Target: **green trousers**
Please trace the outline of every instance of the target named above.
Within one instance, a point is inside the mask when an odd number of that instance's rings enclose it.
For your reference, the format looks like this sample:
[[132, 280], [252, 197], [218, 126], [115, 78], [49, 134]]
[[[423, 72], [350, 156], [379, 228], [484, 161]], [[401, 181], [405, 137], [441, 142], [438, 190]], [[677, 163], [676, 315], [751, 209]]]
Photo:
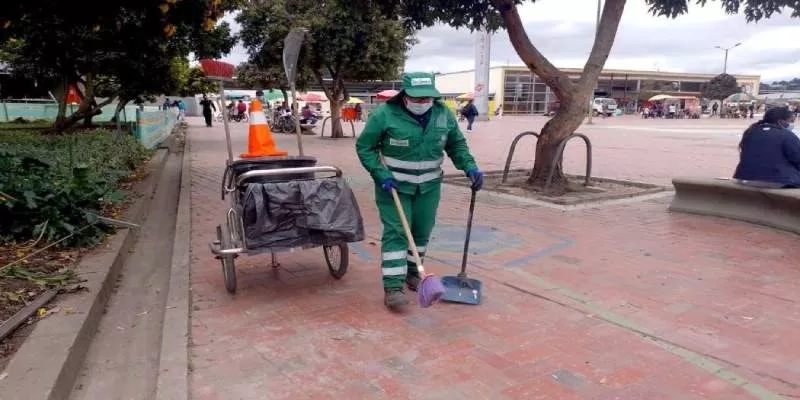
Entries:
[[[414, 275], [418, 274], [416, 262], [404, 232], [400, 218], [393, 200], [391, 192], [383, 191], [380, 187], [376, 187], [375, 194], [376, 202], [383, 228], [381, 251], [381, 265], [384, 288], [402, 288], [407, 274]], [[398, 192], [398, 196], [403, 207], [415, 243], [421, 259], [424, 256], [431, 232], [435, 224], [436, 214], [441, 195], [441, 185], [423, 194], [418, 189], [416, 193], [411, 195]]]

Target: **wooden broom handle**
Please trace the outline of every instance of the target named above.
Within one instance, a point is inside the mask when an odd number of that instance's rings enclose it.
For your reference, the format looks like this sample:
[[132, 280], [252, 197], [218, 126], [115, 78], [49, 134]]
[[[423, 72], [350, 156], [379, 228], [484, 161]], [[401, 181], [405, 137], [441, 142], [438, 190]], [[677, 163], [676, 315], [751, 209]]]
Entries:
[[411, 247], [412, 253], [415, 258], [417, 262], [417, 267], [421, 277], [425, 276], [424, 268], [412, 235], [401, 203], [399, 197], [395, 188], [391, 188], [391, 192], [395, 205], [400, 216], [401, 221], [408, 243]]

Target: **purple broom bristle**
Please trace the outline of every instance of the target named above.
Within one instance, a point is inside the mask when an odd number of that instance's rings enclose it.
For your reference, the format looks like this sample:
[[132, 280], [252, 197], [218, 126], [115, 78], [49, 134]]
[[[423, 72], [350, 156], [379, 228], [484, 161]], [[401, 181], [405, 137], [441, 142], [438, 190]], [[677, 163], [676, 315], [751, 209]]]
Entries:
[[418, 292], [417, 290], [418, 298], [418, 302], [421, 307], [425, 308], [429, 307], [441, 298], [445, 291], [445, 289], [440, 279], [430, 275], [428, 275], [420, 282]]

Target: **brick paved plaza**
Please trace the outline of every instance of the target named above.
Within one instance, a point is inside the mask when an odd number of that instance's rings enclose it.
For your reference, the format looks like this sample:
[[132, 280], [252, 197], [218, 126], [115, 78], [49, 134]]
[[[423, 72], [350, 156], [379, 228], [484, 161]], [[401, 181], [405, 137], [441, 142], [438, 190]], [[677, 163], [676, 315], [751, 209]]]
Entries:
[[[228, 205], [220, 200], [220, 182], [226, 155], [223, 128], [205, 128], [199, 118], [191, 118], [192, 234], [191, 396], [196, 399], [476, 399], [787, 399], [800, 397], [800, 280], [798, 236], [769, 229], [726, 220], [667, 213], [669, 196], [629, 204], [565, 211], [479, 194], [470, 260], [471, 274], [484, 282], [484, 303], [478, 306], [439, 304], [424, 310], [412, 305], [405, 314], [393, 314], [384, 309], [379, 267], [380, 227], [372, 197], [372, 182], [357, 162], [352, 138], [337, 140], [303, 137], [306, 153], [344, 170], [358, 199], [369, 238], [351, 246], [350, 272], [339, 282], [329, 276], [321, 249], [279, 254], [280, 268], [271, 269], [269, 255], [238, 257], [239, 291], [234, 297], [225, 292], [220, 265], [207, 248]], [[594, 176], [668, 185], [672, 176], [730, 176], [736, 164], [739, 135], [750, 120], [655, 121], [624, 117], [598, 120], [580, 130], [594, 141]], [[445, 185], [438, 221], [425, 267], [439, 274], [455, 274], [459, 262], [469, 193], [464, 188]], [[545, 117], [510, 117], [481, 124], [468, 139], [483, 170], [501, 169], [512, 138], [523, 130], [540, 130]], [[568, 173], [582, 173], [584, 146], [576, 141], [568, 150], [565, 163]], [[513, 167], [529, 167], [533, 153], [533, 141], [522, 141]], [[234, 155], [245, 150], [247, 124], [233, 124]], [[297, 155], [295, 136], [275, 135], [280, 148]]]

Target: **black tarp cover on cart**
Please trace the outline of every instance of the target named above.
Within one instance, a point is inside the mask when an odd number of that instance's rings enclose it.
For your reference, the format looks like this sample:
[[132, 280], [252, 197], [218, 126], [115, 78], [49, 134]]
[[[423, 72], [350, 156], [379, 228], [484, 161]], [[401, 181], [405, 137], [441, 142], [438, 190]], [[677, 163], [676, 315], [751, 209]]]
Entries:
[[358, 242], [364, 239], [363, 220], [354, 194], [343, 178], [329, 178], [313, 180], [299, 180], [283, 182], [247, 183], [243, 200], [243, 219], [247, 248], [266, 247], [297, 247], [310, 244], [325, 245]]

